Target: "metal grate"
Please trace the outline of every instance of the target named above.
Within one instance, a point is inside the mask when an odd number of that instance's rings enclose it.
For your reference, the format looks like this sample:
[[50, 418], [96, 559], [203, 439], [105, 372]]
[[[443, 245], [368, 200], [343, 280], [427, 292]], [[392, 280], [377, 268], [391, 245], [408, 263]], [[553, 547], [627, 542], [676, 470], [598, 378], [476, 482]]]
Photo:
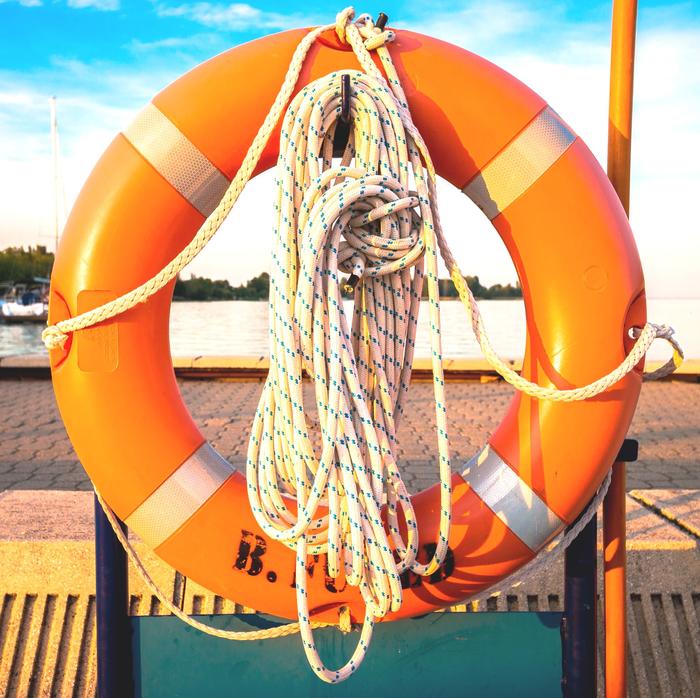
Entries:
[[[0, 612], [0, 694], [9, 698], [29, 698], [49, 696], [80, 698], [95, 695], [95, 600], [93, 595], [59, 594], [8, 594], [3, 594]], [[700, 593], [653, 593], [631, 593], [629, 599], [629, 695], [633, 698], [693, 698], [700, 695]], [[451, 612], [479, 612], [562, 611], [563, 600], [558, 593], [540, 594], [523, 591], [491, 598], [477, 608], [470, 604], [454, 607]], [[251, 610], [212, 594], [186, 593], [184, 608], [191, 613], [245, 613]], [[155, 597], [132, 593], [130, 600], [130, 612], [135, 615], [162, 615], [161, 605]], [[602, 679], [603, 645], [599, 640], [599, 695], [603, 695]], [[599, 628], [602, 628], [602, 603], [599, 603]]]

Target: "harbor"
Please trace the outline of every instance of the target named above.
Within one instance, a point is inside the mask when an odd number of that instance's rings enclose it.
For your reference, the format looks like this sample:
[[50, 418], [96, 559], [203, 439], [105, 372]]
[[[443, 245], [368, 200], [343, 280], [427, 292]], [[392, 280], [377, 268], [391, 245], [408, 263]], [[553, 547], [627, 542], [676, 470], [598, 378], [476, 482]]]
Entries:
[[609, 0], [549, 7], [533, 0], [405, 3], [330, 9], [322, 3], [123, 3], [119, 0], [0, 1], [0, 25], [8, 29], [0, 88], [0, 635], [0, 697], [14, 698], [221, 698], [237, 694], [294, 698], [427, 698], [466, 694], [487, 698], [700, 698], [700, 239], [683, 208], [665, 203], [693, 199], [700, 172], [688, 154], [697, 142], [700, 76], [685, 68], [700, 63], [700, 15], [688, 3]]

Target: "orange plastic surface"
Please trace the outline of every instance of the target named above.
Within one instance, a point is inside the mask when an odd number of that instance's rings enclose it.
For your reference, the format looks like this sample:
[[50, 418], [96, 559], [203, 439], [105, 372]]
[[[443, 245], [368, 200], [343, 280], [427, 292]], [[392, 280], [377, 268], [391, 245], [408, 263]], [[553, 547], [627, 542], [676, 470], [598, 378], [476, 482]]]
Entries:
[[[561, 387], [583, 384], [614, 368], [625, 354], [625, 332], [631, 321], [643, 325], [645, 314], [642, 273], [629, 226], [611, 186], [587, 148], [579, 141], [531, 188], [494, 221], [515, 262], [524, 291], [528, 322], [525, 375]], [[91, 479], [121, 518], [126, 518], [205, 441], [179, 396], [169, 356], [168, 325], [172, 286], [135, 309], [68, 342], [65, 349], [52, 351], [53, 380], [59, 407], [72, 442]], [[58, 253], [52, 279], [51, 316], [53, 322], [129, 290], [159, 271], [194, 235], [204, 219], [119, 135], [96, 165], [71, 214]], [[440, 174], [461, 188], [543, 109], [545, 102], [507, 73], [463, 49], [415, 33], [400, 31], [390, 50], [403, 81], [415, 121], [424, 136]], [[574, 404], [540, 403], [517, 395], [491, 443], [566, 522], [574, 519], [599, 484], [627, 430], [639, 392], [640, 377], [637, 372], [595, 400]], [[295, 45], [307, 30], [294, 30], [252, 42], [224, 53], [183, 76], [153, 101], [221, 171], [232, 177], [278, 90]], [[166, 561], [197, 582], [244, 605], [290, 618], [296, 616], [292, 550], [264, 539], [249, 510], [244, 479], [236, 475], [157, 551]], [[395, 617], [413, 615], [456, 602], [493, 584], [534, 555], [459, 477], [455, 475], [454, 524], [450, 540], [451, 558], [432, 580], [406, 575], [403, 608]], [[318, 561], [310, 578], [310, 607], [314, 616], [337, 620], [337, 606], [349, 604], [356, 621], [363, 617], [358, 594], [325, 576], [323, 559]], [[301, 77], [302, 83], [356, 63], [353, 55], [327, 37], [312, 49]], [[435, 541], [439, 518], [439, 491], [434, 487], [414, 497], [423, 542]], [[259, 170], [273, 165], [277, 156], [277, 137], [272, 136]]]

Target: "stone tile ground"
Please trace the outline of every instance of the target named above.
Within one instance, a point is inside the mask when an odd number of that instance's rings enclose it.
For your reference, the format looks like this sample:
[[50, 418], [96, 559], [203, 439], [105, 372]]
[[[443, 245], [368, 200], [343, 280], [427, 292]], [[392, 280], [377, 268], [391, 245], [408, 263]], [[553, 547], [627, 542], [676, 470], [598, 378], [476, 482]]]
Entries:
[[[90, 489], [90, 484], [75, 456], [57, 411], [50, 382], [43, 380], [2, 380], [0, 384], [0, 489], [42, 489], [75, 490]], [[700, 489], [700, 384], [676, 381], [645, 385], [630, 435], [640, 440], [640, 460], [628, 468], [628, 488], [667, 488]], [[206, 437], [237, 466], [243, 467], [250, 423], [262, 386], [260, 382], [182, 381], [180, 386], [185, 400]], [[485, 442], [490, 432], [495, 428], [513, 392], [506, 383], [453, 383], [446, 386], [451, 419], [451, 443], [456, 464], [468, 460]], [[432, 387], [429, 383], [413, 383], [400, 432], [402, 440], [401, 462], [406, 482], [413, 492], [422, 489], [436, 481]]]

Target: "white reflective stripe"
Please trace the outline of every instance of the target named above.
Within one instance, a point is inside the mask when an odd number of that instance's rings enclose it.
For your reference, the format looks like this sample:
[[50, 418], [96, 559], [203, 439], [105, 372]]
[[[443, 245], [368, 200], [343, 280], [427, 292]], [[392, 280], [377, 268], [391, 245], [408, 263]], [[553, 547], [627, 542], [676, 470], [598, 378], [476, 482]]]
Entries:
[[123, 134], [140, 154], [184, 197], [204, 216], [209, 216], [221, 200], [229, 185], [229, 181], [183, 133], [153, 104], [148, 104], [135, 118], [133, 122], [124, 130]]
[[502, 520], [513, 533], [534, 552], [538, 551], [566, 525], [547, 505], [488, 444], [482, 452], [470, 460], [463, 474], [463, 478], [498, 518]]
[[124, 522], [151, 548], [156, 548], [170, 537], [200, 509], [234, 472], [233, 468], [209, 443], [205, 443], [151, 494]]
[[503, 211], [541, 177], [568, 148], [574, 141], [576, 137], [551, 108], [546, 107], [497, 155], [461, 190], [492, 220]]

